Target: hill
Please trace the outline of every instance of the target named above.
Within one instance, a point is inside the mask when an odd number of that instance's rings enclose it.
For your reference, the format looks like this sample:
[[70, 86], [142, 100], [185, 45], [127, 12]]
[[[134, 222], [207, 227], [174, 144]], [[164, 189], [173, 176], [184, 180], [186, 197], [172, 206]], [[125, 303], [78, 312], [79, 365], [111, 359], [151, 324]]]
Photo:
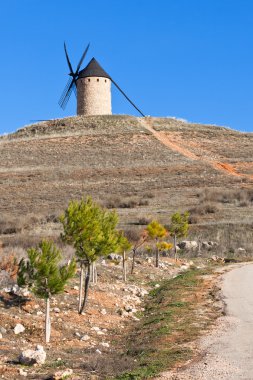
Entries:
[[[0, 227], [6, 241], [14, 238], [11, 232], [19, 230], [13, 225], [23, 218], [34, 219], [38, 235], [55, 234], [58, 227], [48, 228], [47, 224], [36, 223], [36, 218], [50, 222], [63, 211], [70, 199], [75, 199], [89, 194], [105, 206], [117, 208], [120, 215], [121, 227], [127, 229], [143, 225], [153, 218], [157, 218], [164, 223], [169, 223], [169, 216], [176, 211], [191, 210], [192, 237], [205, 238], [219, 241], [221, 245], [226, 241], [227, 248], [246, 247], [249, 251], [252, 238], [253, 166], [253, 134], [239, 132], [226, 128], [209, 125], [193, 124], [170, 118], [157, 118], [153, 117], [139, 118], [128, 116], [112, 115], [114, 116], [72, 117], [42, 122], [25, 127], [12, 134], [0, 137], [0, 210], [1, 214]], [[35, 232], [29, 230], [29, 223], [24, 223], [20, 231], [26, 230], [26, 236]], [[8, 223], [15, 228], [8, 230]]]

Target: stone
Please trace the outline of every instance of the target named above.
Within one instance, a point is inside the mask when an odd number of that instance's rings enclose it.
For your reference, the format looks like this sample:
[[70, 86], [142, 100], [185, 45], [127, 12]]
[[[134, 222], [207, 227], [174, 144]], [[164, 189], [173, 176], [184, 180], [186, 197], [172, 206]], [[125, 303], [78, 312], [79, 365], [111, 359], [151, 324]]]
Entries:
[[94, 326], [90, 329], [96, 331], [100, 331], [100, 328], [96, 326]]
[[182, 249], [189, 250], [193, 250], [198, 248], [198, 242], [196, 241], [183, 241], [179, 243], [178, 244], [179, 248]]
[[122, 256], [117, 254], [112, 253], [108, 255], [107, 258], [111, 260], [121, 261], [122, 260]]
[[109, 348], [110, 347], [109, 343], [103, 342], [99, 343], [104, 347], [105, 347]]
[[96, 349], [96, 353], [98, 354], [102, 354], [102, 352], [98, 349]]
[[75, 290], [79, 290], [79, 287], [78, 286], [74, 286], [73, 289]]
[[21, 324], [19, 322], [16, 326], [15, 325], [14, 332], [16, 335], [21, 333], [25, 331], [25, 327]]
[[105, 309], [102, 309], [101, 312], [102, 315], [106, 315], [107, 313]]
[[245, 249], [241, 247], [237, 249], [237, 252], [241, 254], [242, 254], [246, 253], [246, 249]]
[[19, 361], [21, 364], [28, 365], [40, 364], [44, 364], [46, 359], [46, 353], [44, 350], [43, 346], [39, 345], [37, 345], [35, 350], [29, 349], [23, 351], [19, 357]]
[[7, 330], [3, 327], [0, 326], [0, 331], [2, 334], [6, 334], [7, 332]]
[[64, 370], [58, 371], [54, 373], [53, 378], [53, 380], [63, 380], [67, 379], [71, 376], [73, 375], [73, 370], [71, 369], [66, 369]]
[[130, 305], [125, 305], [124, 308], [127, 312], [132, 312], [133, 307]]
[[43, 315], [44, 313], [41, 311], [37, 311], [36, 315], [37, 314], [39, 316]]
[[60, 313], [60, 309], [56, 307], [53, 309], [55, 313]]
[[83, 335], [85, 336], [81, 337], [81, 341], [86, 341], [90, 340], [90, 336], [88, 335]]
[[2, 333], [0, 333], [0, 339], [4, 338], [3, 337]]
[[19, 374], [22, 376], [27, 377], [28, 373], [29, 372], [25, 371], [21, 368], [20, 370], [19, 368]]

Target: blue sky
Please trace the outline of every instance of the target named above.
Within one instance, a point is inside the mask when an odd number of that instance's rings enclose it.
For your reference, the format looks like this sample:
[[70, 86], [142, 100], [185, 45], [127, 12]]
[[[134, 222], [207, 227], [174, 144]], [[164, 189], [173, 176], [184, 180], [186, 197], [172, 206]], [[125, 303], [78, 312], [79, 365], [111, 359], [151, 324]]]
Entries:
[[[74, 115], [76, 111], [76, 100], [73, 94], [65, 112], [58, 107], [58, 100], [67, 81], [68, 69], [64, 54], [63, 43], [65, 39], [73, 66], [77, 65], [79, 59], [89, 41], [91, 45], [85, 63], [95, 56], [102, 66], [146, 115], [157, 116], [173, 116], [191, 121], [229, 126], [234, 129], [253, 132], [253, 0], [247, 0], [82, 0], [0, 0], [0, 37], [1, 57], [0, 61], [1, 89], [1, 112], [0, 133], [11, 132], [29, 123], [35, 119], [48, 119]], [[136, 111], [131, 107], [117, 90], [113, 89], [113, 113], [130, 114], [137, 115]]]

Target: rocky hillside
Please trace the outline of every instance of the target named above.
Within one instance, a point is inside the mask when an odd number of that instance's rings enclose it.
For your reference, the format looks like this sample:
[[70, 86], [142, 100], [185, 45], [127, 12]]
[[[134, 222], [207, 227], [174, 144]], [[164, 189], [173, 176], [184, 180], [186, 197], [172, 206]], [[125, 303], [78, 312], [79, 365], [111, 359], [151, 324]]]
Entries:
[[231, 246], [242, 246], [242, 235], [244, 240], [252, 241], [253, 163], [253, 134], [239, 132], [226, 128], [208, 125], [192, 124], [169, 118], [142, 118], [114, 115], [112, 116], [76, 117], [47, 121], [25, 127], [12, 134], [0, 137], [0, 210], [2, 219], [25, 217], [26, 215], [47, 216], [61, 213], [70, 199], [75, 199], [89, 194], [106, 206], [118, 209], [122, 228], [131, 228], [135, 225], [143, 225], [154, 217], [168, 224], [171, 213], [177, 211], [191, 210], [192, 234], [196, 236], [207, 236], [211, 239], [228, 241]]

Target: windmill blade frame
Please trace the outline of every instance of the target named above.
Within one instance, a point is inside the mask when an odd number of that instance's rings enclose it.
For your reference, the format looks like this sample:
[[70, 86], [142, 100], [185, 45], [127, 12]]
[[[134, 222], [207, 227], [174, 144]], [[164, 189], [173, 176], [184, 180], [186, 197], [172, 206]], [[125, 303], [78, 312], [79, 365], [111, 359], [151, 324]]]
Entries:
[[91, 43], [89, 43], [86, 48], [77, 66], [77, 68], [75, 74], [76, 75], [78, 76], [79, 72], [79, 70], [86, 55], [88, 51], [90, 44]]
[[[73, 90], [73, 87], [76, 87], [75, 79], [73, 77], [71, 81], [71, 82], [66, 92], [65, 90], [67, 87], [68, 86], [65, 87], [63, 95], [60, 99], [59, 104], [63, 110], [65, 109], [68, 101]], [[67, 85], [70, 83], [68, 81]]]
[[142, 113], [142, 112], [131, 100], [119, 86], [112, 78], [110, 78], [112, 83], [116, 86], [116, 87], [123, 95], [134, 108], [144, 117], [146, 116]]
[[71, 95], [72, 91], [74, 91], [76, 98], [77, 96], [77, 80], [79, 73], [80, 68], [87, 53], [90, 45], [90, 42], [87, 46], [80, 59], [75, 72], [74, 72], [69, 58], [65, 41], [64, 42], [64, 48], [65, 54], [69, 69], [70, 69], [70, 74], [69, 72], [70, 77], [63, 91], [58, 103], [63, 110], [65, 109]]
[[64, 88], [64, 89], [58, 103], [61, 107], [61, 105], [68, 91], [70, 86], [73, 79], [70, 77], [68, 80], [68, 81], [65, 87]]
[[64, 48], [67, 61], [70, 71], [70, 74], [74, 74], [74, 73], [70, 60], [68, 55], [65, 40], [64, 42]]

